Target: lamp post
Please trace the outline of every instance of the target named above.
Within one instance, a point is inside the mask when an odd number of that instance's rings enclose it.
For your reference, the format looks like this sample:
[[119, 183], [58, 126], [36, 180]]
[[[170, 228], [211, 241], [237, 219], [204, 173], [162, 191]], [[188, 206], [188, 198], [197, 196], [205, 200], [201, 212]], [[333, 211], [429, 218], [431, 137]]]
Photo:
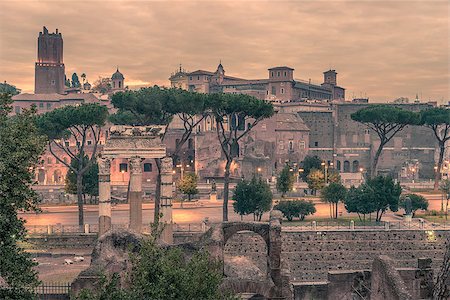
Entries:
[[363, 182], [364, 178], [364, 173], [363, 175], [364, 170], [361, 166], [359, 169], [360, 175], [360, 186]]
[[327, 172], [327, 164], [324, 162], [323, 162], [320, 164], [324, 167], [324, 171], [325, 183], [326, 184], [328, 183]]

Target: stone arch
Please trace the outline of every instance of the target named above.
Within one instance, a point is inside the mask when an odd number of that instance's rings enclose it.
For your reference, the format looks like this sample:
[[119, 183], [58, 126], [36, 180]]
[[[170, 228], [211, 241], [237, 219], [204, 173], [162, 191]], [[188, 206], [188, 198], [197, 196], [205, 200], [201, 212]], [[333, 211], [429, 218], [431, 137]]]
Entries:
[[338, 160], [336, 162], [336, 167], [337, 171], [339, 171], [340, 173], [341, 169], [341, 162], [342, 161]]
[[53, 183], [55, 184], [59, 184], [63, 182], [63, 179], [61, 170], [57, 169], [55, 169], [53, 173]]
[[44, 169], [39, 169], [38, 172], [38, 181], [40, 184], [44, 184], [45, 182], [45, 178], [46, 174], [44, 173], [46, 173]]
[[238, 232], [243, 231], [252, 231], [261, 236], [266, 244], [268, 251], [270, 246], [269, 235], [269, 224], [265, 223], [247, 222], [227, 222], [223, 224], [223, 244], [225, 245], [229, 238]]

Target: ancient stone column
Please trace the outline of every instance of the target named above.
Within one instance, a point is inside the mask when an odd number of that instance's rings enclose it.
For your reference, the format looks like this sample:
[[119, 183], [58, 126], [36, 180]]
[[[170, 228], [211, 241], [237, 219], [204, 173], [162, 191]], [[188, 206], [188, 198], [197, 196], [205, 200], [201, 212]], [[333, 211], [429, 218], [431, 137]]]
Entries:
[[129, 159], [130, 171], [129, 195], [130, 219], [130, 229], [131, 229], [137, 232], [141, 232], [142, 224], [142, 165], [142, 161], [140, 157], [135, 156]]
[[99, 172], [99, 237], [111, 229], [111, 200], [110, 177], [110, 169], [111, 163], [110, 159], [104, 158], [98, 158]]
[[161, 239], [167, 243], [172, 244], [173, 242], [173, 228], [172, 209], [173, 187], [173, 174], [172, 176], [173, 163], [171, 158], [166, 157], [162, 159], [161, 166], [161, 207], [160, 211], [162, 215], [160, 222], [163, 229], [161, 235]]

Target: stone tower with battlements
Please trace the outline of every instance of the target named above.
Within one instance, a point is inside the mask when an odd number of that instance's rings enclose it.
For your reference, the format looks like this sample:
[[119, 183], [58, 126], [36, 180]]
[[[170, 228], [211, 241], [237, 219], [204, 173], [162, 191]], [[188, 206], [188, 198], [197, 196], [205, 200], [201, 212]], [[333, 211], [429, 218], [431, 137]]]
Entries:
[[46, 27], [44, 25], [43, 30], [44, 31], [39, 33], [38, 42], [38, 52], [37, 61], [35, 64], [35, 94], [48, 94], [53, 93], [64, 94], [65, 88], [64, 82], [65, 68], [63, 61], [63, 41], [61, 33], [59, 33], [57, 28], [55, 33], [49, 33]]

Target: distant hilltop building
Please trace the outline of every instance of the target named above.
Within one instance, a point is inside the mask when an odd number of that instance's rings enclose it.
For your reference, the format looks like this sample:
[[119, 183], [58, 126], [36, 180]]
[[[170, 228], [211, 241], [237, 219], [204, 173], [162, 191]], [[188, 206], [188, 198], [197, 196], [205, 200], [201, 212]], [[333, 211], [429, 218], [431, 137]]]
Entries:
[[268, 69], [268, 79], [257, 79], [253, 80], [234, 77], [225, 75], [225, 71], [223, 66], [220, 62], [215, 72], [200, 70], [192, 72], [187, 72], [180, 67], [169, 79], [171, 83], [171, 87], [176, 87], [181, 89], [203, 93], [211, 93], [218, 92], [238, 94], [247, 94], [258, 98], [280, 103], [291, 102], [304, 102], [312, 100], [316, 100], [328, 102], [333, 100], [344, 101], [345, 97], [345, 89], [337, 85], [337, 73], [334, 69], [324, 72], [324, 81], [320, 84], [313, 84], [310, 80], [306, 81], [294, 79], [294, 69], [286, 66], [275, 67]]
[[65, 91], [64, 79], [65, 71], [65, 67], [63, 61], [63, 41], [61, 33], [59, 33], [57, 28], [55, 33], [49, 33], [46, 27], [44, 25], [43, 31], [39, 33], [38, 42], [38, 52], [37, 61], [35, 64], [35, 94], [45, 94], [54, 93], [63, 94]]

